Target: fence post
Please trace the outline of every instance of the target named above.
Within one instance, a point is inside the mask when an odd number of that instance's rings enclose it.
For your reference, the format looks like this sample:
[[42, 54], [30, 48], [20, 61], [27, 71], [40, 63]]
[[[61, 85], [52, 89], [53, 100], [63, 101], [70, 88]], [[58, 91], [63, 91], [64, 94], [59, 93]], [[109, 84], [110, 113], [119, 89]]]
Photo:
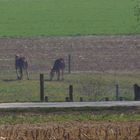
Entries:
[[83, 97], [80, 97], [80, 102], [83, 102]]
[[73, 86], [71, 84], [69, 87], [69, 98], [70, 102], [73, 102]]
[[119, 98], [119, 86], [120, 85], [116, 84], [116, 99], [118, 102]]
[[134, 100], [136, 101], [140, 101], [140, 87], [136, 84], [134, 84], [134, 93], [135, 95]]
[[43, 103], [44, 99], [44, 75], [42, 74], [40, 74], [40, 101], [42, 101]]
[[68, 57], [68, 72], [70, 75], [71, 71], [71, 54], [69, 54]]

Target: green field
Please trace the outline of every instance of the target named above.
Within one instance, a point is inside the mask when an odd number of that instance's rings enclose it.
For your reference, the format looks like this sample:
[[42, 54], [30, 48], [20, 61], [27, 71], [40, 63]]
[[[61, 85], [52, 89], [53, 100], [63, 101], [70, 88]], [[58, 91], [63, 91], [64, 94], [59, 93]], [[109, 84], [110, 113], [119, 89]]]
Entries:
[[136, 0], [106, 0], [108, 1], [102, 0], [0, 0], [0, 37], [19, 37], [44, 36], [48, 36], [83, 35], [97, 35], [128, 34], [135, 34], [140, 33], [140, 25], [138, 28], [138, 21], [136, 20], [136, 16], [134, 16], [134, 8], [136, 5]]
[[[118, 75], [110, 74], [86, 73], [86, 74], [82, 73], [77, 74], [65, 75], [65, 80], [63, 81], [50, 81], [48, 80], [48, 76], [49, 75], [45, 74], [45, 95], [49, 97], [49, 101], [58, 101], [60, 102], [65, 101], [65, 98], [68, 97], [68, 89], [70, 84], [72, 84], [74, 89], [74, 101], [79, 101], [82, 96], [84, 101], [104, 101], [107, 96], [110, 100], [116, 100], [116, 90], [115, 86], [117, 82], [118, 83], [120, 88], [119, 89], [120, 95], [118, 96], [122, 97], [126, 100], [134, 100], [134, 91], [133, 86], [135, 83], [140, 84], [140, 75], [138, 74], [116, 74]], [[39, 81], [39, 74], [37, 75], [32, 73], [30, 76], [31, 76], [31, 80], [26, 80], [20, 81], [15, 79], [17, 75], [11, 74], [12, 75], [7, 75], [7, 79], [6, 77], [0, 77], [0, 102], [19, 102], [36, 101], [40, 101], [40, 96]]]

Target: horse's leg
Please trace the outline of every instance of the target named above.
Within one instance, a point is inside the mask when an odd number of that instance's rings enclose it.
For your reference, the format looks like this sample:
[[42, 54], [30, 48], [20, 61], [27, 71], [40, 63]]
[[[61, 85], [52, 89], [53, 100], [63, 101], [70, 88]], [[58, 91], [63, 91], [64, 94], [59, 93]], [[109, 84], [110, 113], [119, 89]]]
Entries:
[[16, 71], [17, 79], [21, 78], [20, 77], [18, 72], [18, 68], [16, 68]]
[[60, 78], [60, 70], [58, 70], [57, 73], [57, 79], [59, 82]]
[[64, 69], [63, 68], [61, 72], [62, 80], [64, 80], [64, 76], [63, 78], [64, 73]]
[[54, 75], [54, 71], [52, 70], [51, 69], [50, 76], [50, 81], [53, 79]]
[[24, 69], [20, 68], [20, 80], [24, 79], [23, 78], [23, 70]]
[[27, 78], [29, 81], [29, 73], [27, 68], [25, 69]]
[[52, 81], [52, 70], [50, 73], [50, 81]]

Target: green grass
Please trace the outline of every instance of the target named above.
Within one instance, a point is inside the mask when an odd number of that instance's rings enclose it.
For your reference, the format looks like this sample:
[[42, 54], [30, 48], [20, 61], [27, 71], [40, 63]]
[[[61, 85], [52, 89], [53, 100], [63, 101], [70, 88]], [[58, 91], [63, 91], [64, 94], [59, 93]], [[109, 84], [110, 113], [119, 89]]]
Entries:
[[139, 121], [140, 119], [140, 115], [138, 114], [133, 114], [133, 117], [132, 114], [128, 114], [126, 115], [122, 114], [118, 115], [96, 115], [88, 113], [85, 114], [75, 114], [77, 115], [72, 114], [56, 115], [49, 115], [45, 116], [41, 115], [18, 115], [20, 116], [14, 115], [9, 115], [1, 117], [0, 118], [0, 125], [3, 124], [35, 124], [42, 123], [55, 122], [59, 122], [64, 123], [62, 122], [79, 121]]
[[23, 36], [21, 37], [42, 36], [55, 36], [78, 35], [99, 35], [108, 34], [106, 35], [115, 34], [135, 34], [140, 33], [140, 28], [136, 19], [134, 15], [134, 8], [136, 5], [136, 0], [106, 0], [108, 1], [102, 0], [0, 0], [0, 37], [18, 37]]
[[[134, 98], [134, 91], [133, 86], [135, 83], [140, 84], [140, 75], [138, 74], [111, 74], [103, 73], [105, 74], [93, 73], [81, 73], [77, 74], [65, 75], [65, 80], [63, 81], [50, 81], [48, 80], [48, 76], [49, 75], [45, 74], [45, 96], [48, 96], [50, 102], [51, 101], [65, 101], [65, 99], [68, 95], [68, 89], [70, 84], [72, 84], [74, 89], [74, 101], [79, 101], [80, 97], [83, 97], [84, 101], [99, 101], [104, 100], [106, 96], [107, 97], [111, 100], [115, 100], [116, 99], [115, 94], [116, 96], [115, 87], [116, 83], [118, 83], [120, 87], [120, 97], [124, 97], [126, 101], [127, 100], [133, 100]], [[29, 80], [23, 80], [19, 81], [15, 79], [16, 75], [12, 73], [10, 74], [12, 75], [7, 75], [8, 79], [2, 75], [1, 74], [0, 78], [4, 80], [0, 80], [0, 102], [15, 102], [38, 101], [40, 100], [39, 93], [40, 92], [39, 85], [39, 74], [37, 74], [31, 73], [31, 79]]]
[[84, 107], [82, 108], [42, 108], [30, 109], [32, 108], [24, 109], [0, 109], [0, 125], [3, 124], [32, 124], [56, 122], [62, 123], [74, 121], [112, 121], [116, 122], [121, 121], [139, 121], [140, 119], [139, 108], [135, 107]]

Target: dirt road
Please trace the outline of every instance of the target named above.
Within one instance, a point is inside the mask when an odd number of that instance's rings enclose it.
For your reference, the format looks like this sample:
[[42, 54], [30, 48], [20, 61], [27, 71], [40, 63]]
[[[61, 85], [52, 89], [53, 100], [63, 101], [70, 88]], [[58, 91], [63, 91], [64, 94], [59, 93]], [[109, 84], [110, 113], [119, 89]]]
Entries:
[[140, 105], [140, 101], [110, 101], [106, 102], [58, 102], [42, 103], [29, 103], [31, 102], [23, 103], [2, 103], [0, 104], [0, 108], [54, 108], [52, 107], [59, 108], [64, 108], [62, 107], [66, 108], [69, 107], [67, 108], [74, 107], [110, 107], [117, 106], [115, 107], [120, 106], [129, 106], [127, 107], [135, 106], [139, 107]]

